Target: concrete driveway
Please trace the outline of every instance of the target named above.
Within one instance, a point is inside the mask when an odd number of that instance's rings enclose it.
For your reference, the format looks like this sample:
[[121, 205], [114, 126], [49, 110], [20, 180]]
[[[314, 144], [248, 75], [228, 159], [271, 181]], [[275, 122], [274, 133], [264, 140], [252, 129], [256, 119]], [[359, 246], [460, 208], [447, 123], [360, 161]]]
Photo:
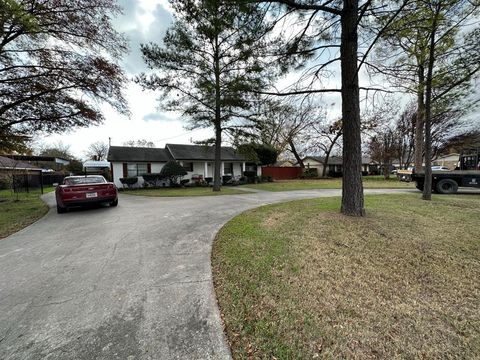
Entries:
[[[153, 198], [121, 195], [118, 208], [100, 208], [74, 211], [58, 216], [53, 209], [42, 220], [0, 242], [0, 359], [228, 359], [230, 355], [223, 336], [220, 318], [213, 289], [210, 262], [211, 243], [218, 229], [232, 217], [247, 209], [265, 204], [296, 199], [340, 195], [340, 190], [313, 190], [289, 192], [261, 192], [227, 196], [180, 198]], [[384, 193], [405, 192], [401, 190], [367, 190], [366, 193]], [[53, 197], [50, 193], [45, 199], [53, 206]]]

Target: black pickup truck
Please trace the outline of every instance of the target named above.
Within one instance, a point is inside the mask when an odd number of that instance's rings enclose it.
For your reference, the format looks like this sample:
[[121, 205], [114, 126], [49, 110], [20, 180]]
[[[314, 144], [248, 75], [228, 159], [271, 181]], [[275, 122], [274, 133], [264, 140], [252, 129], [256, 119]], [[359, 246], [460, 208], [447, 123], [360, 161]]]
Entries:
[[[432, 190], [438, 193], [445, 194], [449, 194], [456, 193], [459, 187], [469, 187], [480, 188], [480, 153], [478, 149], [473, 150], [471, 149], [460, 154], [458, 167], [452, 171], [432, 171]], [[415, 181], [417, 189], [423, 191], [425, 176], [424, 172], [413, 172], [410, 180]]]

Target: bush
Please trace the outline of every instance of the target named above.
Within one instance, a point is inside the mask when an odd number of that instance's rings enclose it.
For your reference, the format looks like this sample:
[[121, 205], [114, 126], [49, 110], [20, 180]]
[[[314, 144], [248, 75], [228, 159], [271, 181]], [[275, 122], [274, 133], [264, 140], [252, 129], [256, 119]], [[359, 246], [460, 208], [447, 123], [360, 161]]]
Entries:
[[183, 187], [191, 181], [188, 179], [184, 179], [180, 181], [180, 185]]
[[335, 178], [342, 177], [343, 173], [341, 172], [329, 171], [328, 174], [329, 177], [333, 177]]
[[237, 151], [245, 157], [249, 162], [253, 162], [258, 165], [268, 165], [273, 164], [277, 161], [278, 151], [269, 145], [266, 144], [248, 143], [247, 144], [243, 144], [238, 147]]
[[318, 172], [317, 168], [305, 168], [303, 174], [299, 177], [303, 179], [318, 178]]
[[205, 177], [205, 181], [207, 185], [210, 185], [213, 181], [213, 177]]
[[241, 176], [238, 181], [238, 184], [241, 185], [247, 184], [248, 180], [246, 176]]
[[160, 185], [159, 183], [164, 179], [160, 173], [152, 173], [150, 174], [143, 174], [142, 176], [144, 180], [145, 186], [149, 186], [156, 187]]
[[204, 187], [208, 185], [206, 181], [202, 179], [196, 179], [193, 184], [196, 187]]
[[134, 185], [138, 183], [138, 177], [128, 177], [124, 178], [120, 178], [119, 180], [122, 184], [123, 186], [127, 185], [129, 189], [130, 188]]
[[183, 176], [187, 175], [187, 172], [182, 165], [181, 165], [177, 162], [173, 160], [171, 160], [165, 164], [161, 170], [160, 174], [164, 179], [168, 179], [170, 183], [170, 186], [175, 187], [175, 185], [178, 185], [178, 180], [182, 178]]
[[255, 171], [244, 171], [243, 175], [247, 178], [247, 183], [255, 183], [256, 173]]
[[230, 175], [225, 175], [223, 176], [222, 177], [222, 185], [226, 185], [228, 184], [231, 179], [232, 181], [232, 176]]
[[0, 174], [0, 189], [8, 189], [10, 188], [10, 184], [9, 180], [7, 176], [1, 176]]
[[273, 182], [273, 180], [272, 176], [268, 175], [262, 175], [261, 178], [261, 182]]

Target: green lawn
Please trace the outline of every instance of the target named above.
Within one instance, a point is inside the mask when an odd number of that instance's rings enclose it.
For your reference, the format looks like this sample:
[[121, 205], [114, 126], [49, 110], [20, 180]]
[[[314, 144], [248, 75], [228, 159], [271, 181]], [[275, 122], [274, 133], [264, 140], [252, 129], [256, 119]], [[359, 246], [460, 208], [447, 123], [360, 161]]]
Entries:
[[[336, 178], [334, 179], [321, 179], [299, 180], [279, 180], [269, 183], [252, 184], [246, 185], [246, 187], [268, 191], [286, 191], [297, 190], [320, 189], [340, 189], [342, 186], [342, 178]], [[384, 180], [382, 176], [370, 176], [364, 177], [364, 181], [363, 183], [365, 188], [402, 188], [409, 189], [407, 188], [415, 189], [414, 183], [399, 182], [394, 176], [388, 180]]]
[[480, 214], [480, 196], [434, 196], [432, 202], [426, 202], [413, 195], [366, 196], [367, 217], [363, 218], [346, 217], [339, 214], [339, 198], [327, 198], [292, 202], [264, 207], [249, 211], [233, 219], [219, 233], [214, 245], [212, 260], [215, 288], [234, 359], [371, 359], [401, 359], [480, 358], [480, 239], [478, 225]]
[[214, 196], [223, 195], [244, 194], [247, 192], [233, 188], [223, 187], [220, 192], [213, 192], [211, 187], [190, 187], [188, 188], [170, 188], [148, 189], [141, 189], [123, 190], [121, 194], [136, 195], [158, 197], [177, 197], [200, 196]]
[[[39, 198], [40, 194], [40, 190], [33, 190], [28, 193], [19, 193], [17, 198], [17, 194], [13, 194], [10, 190], [0, 190], [0, 238], [3, 238], [31, 224], [48, 212], [48, 206]], [[44, 193], [53, 191], [53, 187], [44, 188]]]

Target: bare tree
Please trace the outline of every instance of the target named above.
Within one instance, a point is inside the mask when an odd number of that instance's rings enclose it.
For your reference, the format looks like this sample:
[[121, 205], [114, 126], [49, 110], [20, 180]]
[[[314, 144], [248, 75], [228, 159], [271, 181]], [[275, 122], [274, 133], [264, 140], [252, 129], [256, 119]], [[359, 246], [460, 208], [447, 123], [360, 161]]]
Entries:
[[109, 145], [104, 142], [99, 141], [91, 144], [89, 146], [86, 152], [87, 157], [92, 160], [100, 161], [106, 159], [109, 147], [107, 146]]
[[390, 171], [393, 160], [397, 157], [398, 151], [399, 139], [394, 129], [393, 129], [388, 126], [377, 128], [377, 134], [372, 137], [369, 142], [369, 150], [372, 160], [376, 161], [380, 163], [383, 170], [384, 179], [388, 179], [390, 176]]
[[341, 119], [340, 119], [330, 123], [318, 123], [314, 125], [315, 136], [313, 136], [314, 142], [312, 146], [313, 149], [320, 150], [323, 154], [323, 162], [322, 177], [326, 177], [327, 173], [326, 173], [330, 156], [335, 147], [339, 145], [339, 141], [343, 134], [343, 125]]
[[143, 147], [154, 148], [155, 146], [156, 145], [152, 142], [145, 139], [139, 139], [137, 140], [130, 140], [123, 143], [124, 146], [135, 147]]

